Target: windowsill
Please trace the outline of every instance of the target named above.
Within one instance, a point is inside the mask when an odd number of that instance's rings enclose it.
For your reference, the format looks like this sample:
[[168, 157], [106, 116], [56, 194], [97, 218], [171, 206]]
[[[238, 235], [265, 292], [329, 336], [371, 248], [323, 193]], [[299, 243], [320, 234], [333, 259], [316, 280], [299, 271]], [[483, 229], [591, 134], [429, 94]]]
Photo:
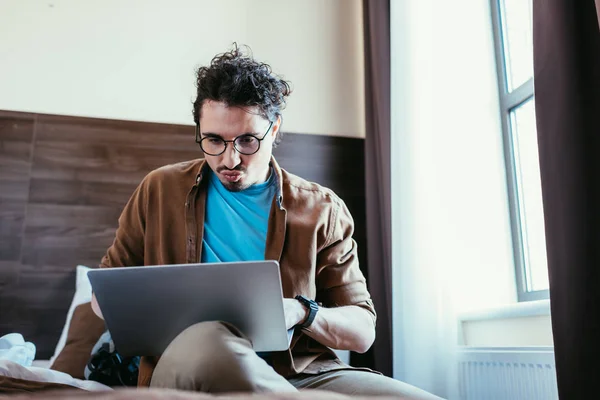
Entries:
[[466, 313], [459, 316], [459, 345], [473, 347], [511, 347], [533, 347], [540, 346], [553, 347], [553, 341], [550, 314], [550, 303], [548, 299], [535, 301], [518, 303], [496, 308]]
[[498, 319], [504, 319], [539, 316], [550, 316], [550, 301], [547, 299], [543, 300], [530, 301], [515, 303], [500, 307], [474, 311], [464, 313], [459, 316], [459, 320], [462, 322], [469, 321], [480, 321]]

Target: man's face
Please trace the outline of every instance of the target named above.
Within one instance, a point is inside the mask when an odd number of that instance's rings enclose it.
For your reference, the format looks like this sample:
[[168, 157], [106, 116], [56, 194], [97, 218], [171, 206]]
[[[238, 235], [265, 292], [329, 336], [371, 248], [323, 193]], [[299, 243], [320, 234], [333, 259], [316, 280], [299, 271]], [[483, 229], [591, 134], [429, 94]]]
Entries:
[[239, 191], [247, 188], [254, 184], [264, 182], [268, 178], [270, 169], [269, 164], [272, 153], [272, 145], [280, 125], [280, 119], [274, 122], [268, 133], [264, 136], [271, 123], [259, 115], [256, 107], [227, 107], [225, 103], [207, 100], [203, 103], [200, 115], [200, 130], [201, 138], [217, 136], [225, 140], [232, 140], [241, 135], [250, 134], [258, 138], [264, 137], [257, 152], [251, 155], [244, 155], [235, 150], [232, 142], [227, 143], [227, 148], [222, 154], [215, 156], [204, 154], [206, 160], [212, 170], [227, 189], [231, 191]]

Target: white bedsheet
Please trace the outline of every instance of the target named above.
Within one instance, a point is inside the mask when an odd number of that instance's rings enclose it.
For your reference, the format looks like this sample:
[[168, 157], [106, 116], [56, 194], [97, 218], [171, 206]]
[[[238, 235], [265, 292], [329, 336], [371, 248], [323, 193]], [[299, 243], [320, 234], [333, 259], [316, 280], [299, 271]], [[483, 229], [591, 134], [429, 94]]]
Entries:
[[32, 363], [32, 367], [46, 368], [50, 368], [51, 364], [51, 361], [49, 360], [34, 360]]
[[76, 379], [65, 373], [35, 366], [30, 367], [26, 367], [12, 361], [6, 360], [0, 360], [0, 375], [18, 379], [42, 382], [50, 382], [63, 384], [90, 391], [107, 391], [114, 390], [109, 387], [98, 382], [86, 380]]

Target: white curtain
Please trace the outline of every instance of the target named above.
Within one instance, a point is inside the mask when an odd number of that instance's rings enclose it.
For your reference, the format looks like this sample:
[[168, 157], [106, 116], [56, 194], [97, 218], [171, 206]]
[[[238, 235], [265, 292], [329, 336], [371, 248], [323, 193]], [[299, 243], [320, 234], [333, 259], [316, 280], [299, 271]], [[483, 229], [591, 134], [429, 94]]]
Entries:
[[394, 377], [447, 398], [458, 398], [456, 360], [457, 342], [457, 316], [460, 312], [511, 303], [516, 300], [508, 212], [491, 18], [488, 1], [474, 0], [399, 0], [391, 2], [391, 113], [393, 328]]

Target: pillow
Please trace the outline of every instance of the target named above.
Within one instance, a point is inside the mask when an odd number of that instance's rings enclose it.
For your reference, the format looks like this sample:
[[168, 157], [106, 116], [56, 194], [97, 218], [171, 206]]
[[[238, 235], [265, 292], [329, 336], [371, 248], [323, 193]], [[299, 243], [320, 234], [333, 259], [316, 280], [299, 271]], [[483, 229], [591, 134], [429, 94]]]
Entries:
[[91, 302], [91, 296], [92, 292], [91, 285], [87, 276], [87, 272], [91, 269], [90, 268], [82, 265], [78, 265], [76, 271], [76, 290], [66, 317], [66, 321], [53, 355], [50, 359], [50, 365], [52, 365], [65, 345], [70, 324], [75, 308], [79, 305], [84, 303]]
[[50, 367], [50, 369], [66, 373], [77, 379], [84, 379], [84, 370], [91, 356], [92, 350], [105, 330], [105, 324], [103, 320], [96, 315], [92, 309], [90, 301], [76, 307], [74, 311], [70, 322], [65, 345]]

